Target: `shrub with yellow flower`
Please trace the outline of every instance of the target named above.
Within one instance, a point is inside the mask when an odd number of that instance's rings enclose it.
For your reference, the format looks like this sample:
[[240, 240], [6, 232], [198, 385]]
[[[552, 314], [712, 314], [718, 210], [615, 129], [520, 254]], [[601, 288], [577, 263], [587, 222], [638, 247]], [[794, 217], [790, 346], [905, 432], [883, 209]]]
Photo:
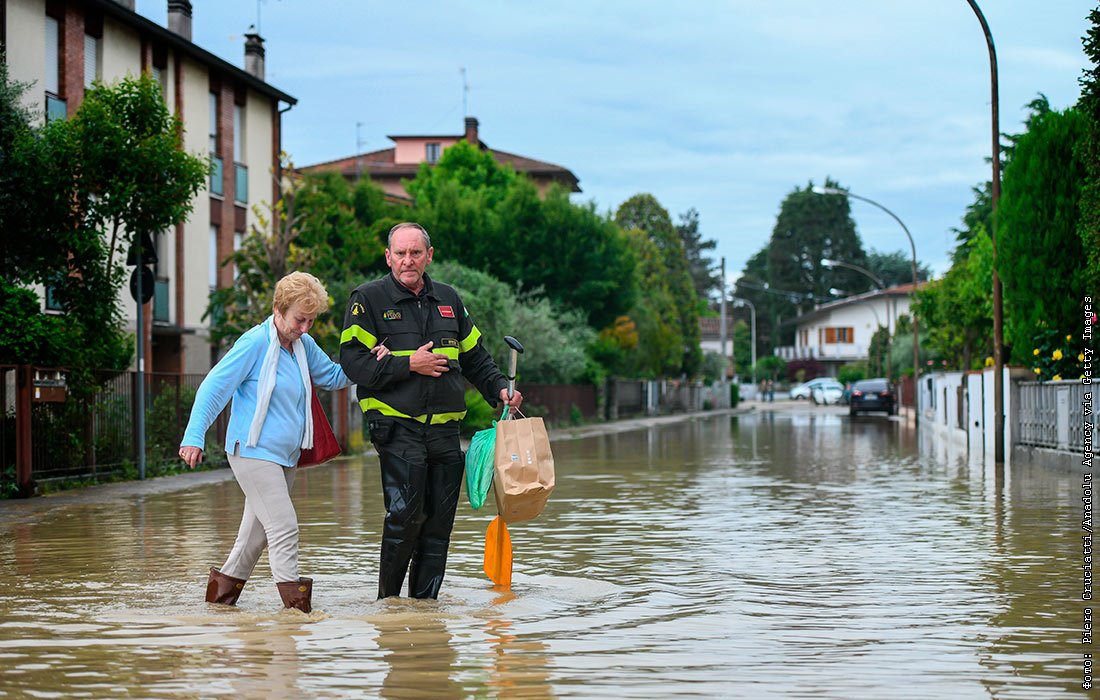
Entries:
[[1030, 367], [1039, 380], [1061, 381], [1063, 377], [1077, 377], [1083, 372], [1084, 352], [1073, 352], [1078, 349], [1072, 335], [1055, 329], [1048, 328], [1044, 325], [1033, 337]]

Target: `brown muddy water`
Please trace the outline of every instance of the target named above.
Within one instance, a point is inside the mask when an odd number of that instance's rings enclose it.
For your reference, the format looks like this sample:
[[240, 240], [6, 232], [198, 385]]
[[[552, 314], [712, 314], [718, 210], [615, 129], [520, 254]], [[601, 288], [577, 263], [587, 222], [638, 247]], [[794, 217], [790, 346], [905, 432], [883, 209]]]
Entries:
[[313, 614], [281, 610], [265, 556], [235, 609], [202, 602], [207, 567], [221, 563], [232, 542], [243, 505], [233, 480], [167, 493], [80, 499], [52, 509], [0, 503], [0, 697], [511, 698], [603, 697], [892, 698], [1041, 698], [1083, 693], [1080, 503], [1081, 475], [1037, 469], [998, 478], [992, 467], [953, 458], [894, 419], [846, 416], [829, 409], [799, 409], [739, 416], [721, 415], [628, 432], [555, 443], [558, 488], [541, 518], [511, 527], [516, 571], [512, 591], [495, 590], [480, 570], [484, 532], [493, 512], [460, 505], [447, 580], [439, 601], [376, 600], [377, 551], [382, 513], [376, 461], [368, 456], [302, 472], [293, 490], [302, 527], [301, 573], [316, 578]]

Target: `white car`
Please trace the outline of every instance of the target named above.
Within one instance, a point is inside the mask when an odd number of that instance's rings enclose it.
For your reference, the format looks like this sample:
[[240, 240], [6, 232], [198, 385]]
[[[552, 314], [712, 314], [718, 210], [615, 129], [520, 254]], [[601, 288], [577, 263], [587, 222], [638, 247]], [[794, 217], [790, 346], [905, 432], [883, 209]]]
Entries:
[[844, 394], [844, 386], [838, 382], [832, 380], [815, 385], [811, 391], [811, 399], [814, 404], [820, 405], [839, 404]]
[[832, 382], [835, 383], [835, 379], [828, 377], [820, 377], [805, 382], [791, 389], [789, 393], [791, 399], [810, 399], [814, 387], [824, 383]]

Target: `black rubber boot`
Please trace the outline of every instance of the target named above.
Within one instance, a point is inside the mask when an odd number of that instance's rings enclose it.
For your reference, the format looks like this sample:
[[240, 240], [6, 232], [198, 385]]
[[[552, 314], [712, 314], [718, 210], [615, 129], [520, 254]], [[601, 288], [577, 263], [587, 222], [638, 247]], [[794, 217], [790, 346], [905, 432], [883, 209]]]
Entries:
[[382, 467], [383, 494], [387, 512], [384, 523], [380, 557], [378, 598], [400, 595], [423, 519], [422, 505], [423, 489], [416, 477], [421, 471], [402, 458], [382, 451], [379, 456]]
[[456, 459], [452, 455], [450, 463], [438, 464], [429, 469], [426, 487], [425, 517], [410, 568], [409, 577], [410, 597], [437, 599], [445, 573], [450, 538], [459, 499], [464, 467], [462, 456], [459, 452]]
[[216, 568], [211, 566], [209, 575], [205, 601], [211, 603], [230, 605], [235, 605], [247, 581], [226, 575]]

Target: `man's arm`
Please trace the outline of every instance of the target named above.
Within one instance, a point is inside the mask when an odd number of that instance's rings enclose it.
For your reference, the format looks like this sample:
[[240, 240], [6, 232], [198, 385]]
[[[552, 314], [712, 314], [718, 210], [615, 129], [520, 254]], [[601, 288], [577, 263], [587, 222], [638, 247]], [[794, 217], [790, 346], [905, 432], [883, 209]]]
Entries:
[[396, 356], [389, 353], [379, 359], [375, 349], [379, 344], [375, 319], [364, 294], [357, 290], [352, 292], [345, 315], [340, 350], [340, 364], [348, 378], [354, 383], [367, 389], [379, 389], [409, 376], [409, 356]]
[[495, 407], [501, 398], [501, 390], [507, 391], [508, 381], [501, 372], [481, 342], [481, 335], [463, 307], [460, 324], [459, 361], [463, 375], [475, 386], [490, 405]]

